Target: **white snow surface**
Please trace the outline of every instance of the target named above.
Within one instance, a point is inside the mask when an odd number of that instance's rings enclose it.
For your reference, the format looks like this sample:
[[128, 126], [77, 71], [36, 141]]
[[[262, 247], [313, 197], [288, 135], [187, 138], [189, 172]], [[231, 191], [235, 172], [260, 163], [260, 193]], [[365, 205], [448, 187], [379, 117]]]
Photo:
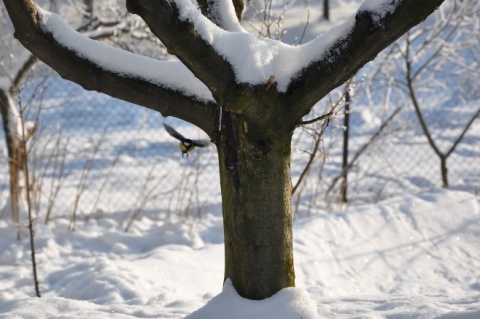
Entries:
[[310, 218], [297, 220], [294, 224], [294, 250], [297, 288], [288, 288], [263, 301], [246, 300], [238, 296], [229, 280], [222, 290], [223, 266], [222, 220], [220, 216], [209, 214], [198, 220], [176, 221], [159, 220], [153, 212], [140, 218], [129, 233], [122, 232], [123, 213], [106, 214], [100, 218], [87, 220], [73, 232], [67, 230], [68, 220], [60, 217], [47, 226], [40, 223], [36, 225], [37, 260], [42, 298], [34, 297], [27, 235], [22, 231], [22, 240], [17, 240], [15, 227], [3, 219], [0, 223], [0, 318], [182, 318], [196, 319], [237, 318], [263, 319], [268, 318], [363, 318], [480, 319], [480, 198], [470, 193], [445, 190], [440, 190], [419, 196], [402, 196], [373, 205], [354, 207], [335, 213], [318, 212]]
[[217, 1], [214, 5], [218, 6], [218, 13], [221, 19], [223, 26], [227, 31], [236, 32], [247, 32], [243, 27], [237, 18], [233, 4], [233, 2], [229, 1]]
[[378, 23], [380, 19], [384, 17], [388, 14], [394, 11], [397, 6], [400, 2], [398, 1], [373, 0], [365, 0], [360, 7], [358, 11], [367, 11], [371, 12], [373, 17], [374, 23]]
[[381, 13], [389, 12], [395, 8], [399, 3], [401, 1], [381, 0], [365, 0], [362, 4], [359, 9], [359, 11], [372, 11], [376, 12], [380, 14]]
[[299, 318], [312, 319], [317, 318], [316, 306], [305, 290], [297, 288], [290, 288], [284, 289], [266, 300], [262, 301], [255, 301], [242, 298], [238, 295], [230, 279], [227, 279], [222, 292], [197, 311], [185, 318], [190, 319], [220, 319], [227, 318], [232, 319], [255, 318]]

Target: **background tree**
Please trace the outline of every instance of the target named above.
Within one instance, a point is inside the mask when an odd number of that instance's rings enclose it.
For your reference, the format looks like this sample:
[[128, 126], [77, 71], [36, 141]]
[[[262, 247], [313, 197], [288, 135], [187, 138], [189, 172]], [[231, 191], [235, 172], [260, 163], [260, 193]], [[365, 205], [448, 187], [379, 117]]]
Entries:
[[[435, 123], [428, 123], [424, 112], [436, 108], [434, 104], [439, 102], [422, 98], [422, 91], [428, 90], [442, 92], [445, 86], [456, 86], [457, 94], [457, 100], [460, 96], [465, 98], [464, 103], [468, 103], [470, 93], [462, 94], [462, 88], [452, 83], [432, 81], [420, 85], [416, 84], [432, 77], [428, 74], [449, 72], [448, 78], [456, 78], [462, 87], [466, 82], [474, 83], [478, 76], [478, 64], [474, 53], [478, 43], [464, 40], [470, 37], [471, 27], [479, 22], [478, 15], [480, 11], [480, 4], [475, 1], [452, 1], [450, 10], [445, 12], [445, 16], [427, 30], [419, 30], [415, 34], [407, 33], [403, 44], [398, 47], [405, 64], [404, 71], [406, 90], [422, 130], [431, 148], [437, 156], [440, 162], [440, 173], [443, 187], [449, 187], [447, 160], [457, 147], [474, 122], [480, 115], [480, 107], [474, 108], [466, 123], [455, 119], [460, 130], [456, 136], [451, 136], [449, 132], [444, 132], [442, 123], [434, 136]], [[443, 96], [445, 100], [438, 104], [451, 103], [451, 97]], [[450, 144], [439, 142], [443, 139], [447, 140]], [[423, 90], [417, 88], [422, 86]]]
[[[2, 35], [0, 38], [0, 113], [4, 130], [10, 176], [10, 197], [9, 202], [5, 208], [10, 212], [17, 226], [19, 221], [19, 202], [22, 198], [22, 191], [20, 185], [27, 186], [24, 170], [27, 153], [25, 142], [34, 131], [34, 122], [25, 122], [22, 120], [21, 111], [15, 104], [15, 98], [20, 86], [21, 82], [26, 76], [31, 68], [35, 65], [37, 59], [14, 40], [11, 34], [13, 30], [8, 18], [5, 8], [2, 3], [0, 6], [0, 30]], [[22, 201], [26, 204], [24, 197]]]
[[[411, 124], [410, 129], [418, 129], [424, 136], [439, 162], [440, 179], [443, 187], [449, 187], [447, 160], [455, 151], [476, 119], [480, 116], [480, 109], [475, 102], [478, 97], [478, 90], [473, 89], [480, 78], [478, 70], [478, 42], [472, 31], [479, 22], [480, 3], [470, 0], [465, 1], [453, 0], [442, 6], [434, 19], [422, 29], [418, 28], [410, 31], [393, 46], [375, 77], [380, 83], [375, 89], [389, 88], [397, 104], [403, 104], [413, 108], [408, 120]], [[458, 106], [472, 104], [468, 113], [458, 111]], [[445, 129], [447, 124], [455, 129]]]
[[180, 118], [198, 126], [208, 134], [217, 147], [220, 168], [225, 238], [225, 278], [230, 278], [240, 295], [252, 299], [263, 299], [286, 287], [294, 286], [291, 207], [290, 146], [293, 131], [301, 120], [319, 100], [350, 77], [360, 68], [409, 29], [423, 20], [444, 1], [438, 0], [367, 1], [359, 9], [356, 15], [341, 26], [303, 46], [291, 47], [270, 39], [258, 38], [247, 33], [239, 23], [238, 18], [242, 1], [235, 1], [236, 12], [231, 2], [207, 1], [202, 15], [197, 7], [187, 0], [163, 1], [127, 0], [127, 10], [141, 17], [172, 54], [182, 61], [173, 64], [151, 60], [104, 47], [95, 42], [78, 37], [57, 17], [37, 8], [30, 0], [3, 0], [15, 27], [15, 35], [28, 49], [66, 78], [78, 83], [87, 89], [100, 91], [115, 97], [159, 111], [162, 115]]

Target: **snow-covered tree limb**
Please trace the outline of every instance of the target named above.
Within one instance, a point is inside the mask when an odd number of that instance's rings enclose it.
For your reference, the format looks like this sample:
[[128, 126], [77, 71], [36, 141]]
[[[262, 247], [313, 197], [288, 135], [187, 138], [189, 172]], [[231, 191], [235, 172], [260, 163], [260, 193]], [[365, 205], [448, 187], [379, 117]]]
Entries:
[[[119, 98], [160, 111], [165, 115], [179, 116], [211, 133], [214, 121], [211, 115], [217, 109], [212, 102], [204, 102], [213, 99], [228, 111], [242, 112], [252, 104], [262, 105], [260, 92], [266, 92], [280, 102], [286, 125], [292, 127], [307, 113], [316, 102], [347, 79], [410, 28], [422, 21], [441, 4], [444, 0], [367, 0], [359, 9], [356, 15], [341, 26], [332, 30], [303, 46], [294, 47], [269, 39], [259, 39], [244, 32], [233, 13], [231, 2], [226, 8], [207, 1], [213, 13], [218, 15], [218, 26], [201, 14], [200, 10], [188, 0], [157, 1], [139, 0], [127, 0], [127, 7], [130, 12], [137, 14], [146, 22], [152, 31], [199, 81], [192, 76], [188, 81], [165, 82], [166, 77], [161, 77], [162, 68], [154, 68], [156, 75], [144, 76], [152, 73], [152, 62], [139, 63], [134, 56], [125, 57], [135, 66], [146, 65], [143, 69], [136, 70], [122, 62], [111, 68], [105, 68], [105, 61], [99, 60], [85, 52], [85, 47], [75, 47], [75, 40], [68, 45], [64, 43], [72, 35], [58, 36], [57, 32], [68, 27], [54, 27], [46, 14], [37, 15], [37, 9], [31, 0], [14, 1], [10, 0], [5, 2], [15, 23], [17, 36], [28, 48], [67, 78], [80, 84], [86, 88], [100, 91]], [[194, 89], [195, 102], [188, 100], [192, 85], [200, 86], [200, 81], [206, 85], [206, 89]], [[168, 106], [173, 104], [178, 113], [174, 113]], [[198, 102], [199, 91], [204, 103]], [[191, 109], [196, 103], [203, 106]], [[179, 82], [184, 86], [178, 89]]]
[[[332, 42], [322, 55], [321, 59], [316, 60], [303, 69], [297, 78], [291, 82], [285, 95], [289, 101], [288, 105], [296, 105], [296, 107], [286, 110], [292, 118], [300, 118], [310, 111], [311, 107], [333, 89], [342, 84], [368, 62], [372, 60], [385, 48], [411, 28], [424, 20], [445, 1], [443, 0], [386, 0], [382, 1], [374, 0], [366, 0], [355, 15], [341, 27], [341, 32], [333, 29], [305, 46], [314, 45], [315, 41], [321, 41]], [[332, 36], [337, 38], [334, 41], [330, 40]]]
[[217, 101], [221, 101], [235, 82], [235, 75], [231, 66], [214, 48], [211, 43], [202, 37], [200, 27], [207, 27], [210, 23], [214, 29], [214, 24], [200, 14], [199, 10], [191, 4], [189, 0], [179, 0], [173, 1], [127, 0], [127, 8], [130, 12], [138, 15], [145, 21], [152, 31], [162, 42], [166, 46], [170, 53], [179, 58], [190, 71], [208, 87]]
[[[215, 129], [216, 113], [218, 109], [212, 99], [208, 90], [185, 69], [181, 70], [181, 63], [169, 62], [163, 62], [138, 56], [119, 49], [115, 49], [95, 41], [88, 39], [77, 34], [60, 20], [56, 15], [45, 12], [37, 8], [34, 2], [30, 0], [3, 1], [15, 27], [15, 37], [28, 49], [62, 76], [81, 85], [86, 89], [99, 91], [120, 99], [158, 111], [165, 116], [172, 116], [182, 118], [198, 126], [208, 134], [212, 135]], [[113, 59], [115, 54], [119, 54], [132, 64], [128, 67], [111, 65], [107, 67], [100, 61], [95, 59], [98, 52], [104, 52], [106, 59]], [[177, 83], [165, 83], [157, 78], [153, 73], [158, 73], [159, 78], [164, 72], [168, 72], [162, 76], [171, 76], [172, 70], [183, 75]], [[74, 45], [82, 45], [80, 41], [92, 41], [83, 46], [90, 48], [90, 52], [79, 51]], [[54, 30], [67, 32], [63, 34], [54, 34]], [[191, 84], [195, 87], [194, 91], [190, 90]], [[146, 68], [151, 71], [144, 72]], [[182, 80], [187, 83], [180, 83]]]

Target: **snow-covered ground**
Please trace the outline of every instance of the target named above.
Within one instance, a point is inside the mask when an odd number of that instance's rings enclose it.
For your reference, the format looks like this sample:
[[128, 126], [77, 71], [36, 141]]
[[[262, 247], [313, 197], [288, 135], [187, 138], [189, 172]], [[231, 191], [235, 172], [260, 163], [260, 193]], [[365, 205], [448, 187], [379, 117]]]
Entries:
[[221, 217], [211, 213], [198, 220], [176, 221], [159, 220], [155, 214], [147, 214], [135, 223], [129, 233], [123, 233], [121, 225], [122, 213], [90, 221], [71, 232], [65, 219], [55, 219], [48, 227], [38, 222], [36, 236], [38, 268], [42, 298], [35, 298], [27, 236], [24, 231], [21, 240], [17, 240], [15, 229], [4, 221], [0, 222], [0, 318], [182, 318], [207, 304], [203, 310], [193, 314], [190, 318], [313, 318], [410, 318], [480, 319], [480, 197], [465, 192], [439, 190], [416, 197], [406, 196], [393, 198], [377, 204], [352, 208], [336, 213], [319, 213], [312, 217], [298, 220], [294, 225], [294, 244], [297, 288], [285, 290], [265, 301], [250, 301], [239, 298], [228, 281], [222, 293], [223, 267], [223, 234]]

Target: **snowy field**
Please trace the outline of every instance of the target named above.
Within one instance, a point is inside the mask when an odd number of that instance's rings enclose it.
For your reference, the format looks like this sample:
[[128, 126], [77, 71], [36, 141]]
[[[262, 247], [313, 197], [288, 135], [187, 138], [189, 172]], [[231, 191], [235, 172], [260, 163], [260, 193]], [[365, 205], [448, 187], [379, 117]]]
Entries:
[[[362, 166], [354, 167], [350, 175], [353, 204], [340, 208], [335, 203], [325, 204], [326, 183], [319, 183], [318, 174], [328, 181], [340, 171], [341, 151], [337, 144], [329, 149], [328, 161], [312, 170], [313, 177], [306, 180], [299, 204], [295, 206], [294, 237], [296, 288], [285, 289], [266, 301], [249, 301], [238, 297], [228, 280], [223, 287], [223, 236], [217, 162], [213, 146], [196, 152], [188, 159], [181, 157], [177, 144], [162, 128], [164, 119], [188, 136], [202, 138], [202, 132], [175, 119], [167, 119], [114, 100], [108, 106], [105, 96], [77, 94], [78, 87], [67, 83], [57, 90], [58, 78], [52, 77], [39, 95], [43, 101], [41, 136], [34, 149], [41, 191], [35, 226], [35, 238], [41, 298], [35, 298], [27, 228], [20, 228], [20, 240], [7, 212], [1, 210], [8, 201], [7, 170], [0, 170], [0, 319], [77, 318], [114, 318], [267, 319], [331, 318], [346, 319], [480, 319], [480, 195], [480, 126], [477, 121], [450, 159], [451, 169], [452, 190], [440, 189], [439, 173], [427, 179], [424, 167], [438, 167], [438, 161], [426, 144], [411, 108], [404, 109], [385, 142], [381, 141], [362, 157]], [[321, 8], [316, 2], [306, 7], [301, 1], [290, 2], [282, 26], [288, 30], [281, 38], [288, 43], [304, 43], [334, 24], [320, 19]], [[436, 115], [432, 130], [444, 147], [452, 142], [466, 120], [479, 106], [476, 100], [427, 110]], [[360, 100], [351, 111], [353, 120], [351, 148], [354, 152], [369, 139], [389, 113], [385, 106], [368, 106]], [[296, 181], [307, 161], [311, 143], [306, 132], [298, 129], [293, 148], [292, 178]], [[332, 1], [332, 21], [344, 21], [361, 1]], [[55, 152], [58, 159], [65, 155], [66, 168], [62, 175], [51, 166], [43, 172], [61, 133], [64, 139]], [[326, 145], [342, 138], [341, 117], [333, 119], [325, 137]], [[61, 186], [48, 225], [44, 223], [49, 197], [56, 186]], [[79, 195], [75, 232], [71, 230], [72, 202]], [[139, 212], [128, 232], [123, 232], [134, 212]], [[418, 156], [407, 162], [400, 156], [412, 151]], [[83, 127], [77, 120], [87, 116], [92, 120]], [[27, 96], [36, 95], [27, 88], [23, 93]], [[273, 10], [280, 13], [284, 8], [278, 4]], [[6, 157], [0, 157], [0, 165], [6, 164]], [[0, 143], [0, 154], [5, 153], [4, 145]], [[111, 117], [113, 108], [120, 117]], [[321, 107], [314, 112], [322, 114]]]
[[136, 222], [128, 234], [121, 231], [119, 214], [91, 221], [73, 232], [67, 230], [68, 221], [60, 218], [47, 227], [38, 223], [36, 238], [40, 288], [44, 296], [38, 300], [34, 295], [27, 236], [18, 242], [14, 228], [4, 221], [0, 221], [0, 318], [182, 318], [207, 304], [207, 308], [189, 318], [318, 318], [409, 318], [480, 319], [480, 197], [464, 192], [439, 190], [416, 197], [406, 196], [389, 199], [378, 204], [350, 208], [338, 213], [319, 213], [312, 217], [298, 220], [294, 225], [294, 244], [297, 288], [284, 290], [268, 300], [258, 302], [241, 300], [227, 283], [222, 293], [223, 267], [223, 237], [221, 216], [209, 214], [196, 221], [159, 221], [154, 214], [146, 215]]

